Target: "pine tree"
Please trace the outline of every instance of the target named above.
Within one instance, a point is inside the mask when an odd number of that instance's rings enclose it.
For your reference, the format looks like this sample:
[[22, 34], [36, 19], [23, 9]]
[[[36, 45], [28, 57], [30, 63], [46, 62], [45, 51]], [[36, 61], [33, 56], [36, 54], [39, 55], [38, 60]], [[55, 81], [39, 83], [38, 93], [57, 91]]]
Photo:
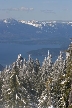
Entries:
[[59, 93], [60, 91], [59, 95], [58, 104], [58, 108], [68, 108], [69, 104], [69, 98], [70, 90], [71, 86], [70, 88], [72, 80], [72, 70], [71, 72], [72, 68], [72, 64], [71, 66], [72, 62], [71, 57], [72, 59], [72, 54], [71, 45], [70, 45], [67, 52], [69, 53], [67, 58], [66, 59], [66, 65], [64, 69], [63, 68], [63, 72], [61, 75], [60, 73], [59, 80], [56, 81], [59, 82], [58, 85], [59, 89], [58, 90]]
[[64, 81], [65, 65], [65, 60], [63, 60], [62, 52], [60, 52], [60, 55], [59, 55], [57, 60], [55, 62], [53, 66], [53, 73], [52, 77], [53, 81], [52, 88], [51, 93], [52, 91], [52, 96], [53, 100], [52, 98], [53, 106], [56, 108], [62, 108], [60, 107], [64, 108], [65, 105], [64, 102], [65, 104], [64, 99], [62, 92], [63, 88], [64, 88], [61, 83], [63, 81]]
[[42, 93], [39, 100], [37, 101], [39, 101], [38, 108], [48, 108], [52, 106], [51, 91], [51, 78], [48, 78], [47, 82], [46, 83], [46, 87], [44, 91]]
[[49, 55], [49, 51], [48, 49], [48, 54], [47, 59], [45, 56], [45, 58], [42, 65], [42, 76], [41, 76], [45, 82], [46, 80], [47, 82], [48, 76], [52, 76], [52, 68], [53, 64], [52, 61], [52, 57], [50, 53]]
[[0, 108], [2, 106], [3, 102], [2, 91], [2, 83], [3, 85], [2, 76], [2, 72], [0, 72]]
[[15, 66], [12, 70], [8, 78], [10, 79], [5, 80], [7, 79], [4, 79], [2, 88], [3, 100], [3, 104], [5, 108], [7, 106], [9, 108], [15, 108], [18, 107], [16, 108], [22, 107], [23, 108], [24, 106], [28, 106], [29, 105], [29, 101], [30, 101], [29, 95], [27, 91], [23, 86], [20, 81], [19, 74], [19, 69]]
[[65, 86], [66, 90], [65, 95], [66, 107], [70, 106], [69, 105], [69, 96], [71, 87], [72, 79], [72, 42], [69, 46], [68, 50], [67, 51], [69, 54], [68, 58], [67, 56], [67, 61], [66, 74], [65, 79], [66, 81]]

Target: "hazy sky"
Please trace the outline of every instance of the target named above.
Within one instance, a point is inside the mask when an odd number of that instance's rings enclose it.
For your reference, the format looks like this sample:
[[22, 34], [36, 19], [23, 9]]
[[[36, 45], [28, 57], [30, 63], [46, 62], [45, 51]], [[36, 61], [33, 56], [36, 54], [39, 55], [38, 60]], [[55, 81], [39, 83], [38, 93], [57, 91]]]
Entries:
[[72, 20], [72, 0], [0, 0], [0, 19], [9, 18], [13, 18], [18, 19], [22, 20], [20, 19], [27, 20]]

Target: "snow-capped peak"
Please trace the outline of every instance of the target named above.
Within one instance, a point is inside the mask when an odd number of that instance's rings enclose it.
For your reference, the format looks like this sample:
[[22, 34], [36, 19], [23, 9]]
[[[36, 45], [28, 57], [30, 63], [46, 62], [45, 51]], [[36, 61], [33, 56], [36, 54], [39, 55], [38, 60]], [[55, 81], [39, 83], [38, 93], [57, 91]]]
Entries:
[[4, 19], [3, 22], [6, 23], [14, 23], [18, 22], [18, 21], [12, 18], [6, 18], [8, 19]]
[[7, 23], [8, 23], [6, 19], [2, 22]]
[[39, 23], [38, 22], [38, 21], [33, 20], [29, 21], [21, 20], [19, 22], [23, 23], [34, 26], [35, 27], [40, 27], [43, 26]]

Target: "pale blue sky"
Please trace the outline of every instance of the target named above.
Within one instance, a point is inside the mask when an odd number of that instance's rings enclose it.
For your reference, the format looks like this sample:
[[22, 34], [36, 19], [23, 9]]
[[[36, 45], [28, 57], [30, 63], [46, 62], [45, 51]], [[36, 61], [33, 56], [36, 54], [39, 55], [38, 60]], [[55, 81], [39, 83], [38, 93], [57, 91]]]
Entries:
[[9, 18], [13, 18], [18, 19], [22, 20], [20, 19], [27, 20], [72, 20], [72, 0], [0, 0], [0, 19]]

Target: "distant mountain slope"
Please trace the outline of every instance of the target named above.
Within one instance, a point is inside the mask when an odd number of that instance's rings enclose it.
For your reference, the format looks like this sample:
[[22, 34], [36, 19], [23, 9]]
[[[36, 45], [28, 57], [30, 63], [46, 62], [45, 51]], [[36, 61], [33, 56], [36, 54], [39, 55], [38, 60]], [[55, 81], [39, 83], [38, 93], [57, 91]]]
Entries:
[[17, 40], [21, 38], [21, 39], [24, 38], [29, 38], [33, 36], [33, 38], [36, 34], [36, 31], [40, 30], [39, 29], [39, 28], [34, 27], [30, 25], [25, 24], [21, 24], [23, 23], [17, 21], [13, 19], [12, 18], [10, 22], [10, 18], [9, 20], [1, 20], [0, 23], [0, 38], [3, 39], [7, 40], [12, 39], [16, 40], [15, 39]]
[[[72, 22], [70, 21], [33, 21], [35, 20], [31, 21], [23, 21], [25, 20], [18, 21], [14, 19], [2, 19], [4, 20], [0, 20], [0, 43], [3, 42], [8, 43], [6, 42], [10, 43], [14, 43], [27, 44], [42, 44], [55, 43], [64, 45], [65, 42], [68, 46], [69, 43], [68, 39], [69, 41], [69, 39], [72, 35]], [[68, 43], [66, 43], [67, 41]]]

